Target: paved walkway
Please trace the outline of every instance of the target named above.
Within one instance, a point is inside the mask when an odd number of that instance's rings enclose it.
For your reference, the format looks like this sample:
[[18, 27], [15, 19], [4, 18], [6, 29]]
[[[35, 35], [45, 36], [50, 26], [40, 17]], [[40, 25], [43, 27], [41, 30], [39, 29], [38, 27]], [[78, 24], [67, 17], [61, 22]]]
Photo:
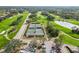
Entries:
[[63, 53], [70, 53], [69, 50], [65, 47], [65, 43], [63, 46], [62, 44], [61, 51]]
[[10, 39], [8, 36], [8, 32], [6, 31], [2, 31], [0, 34], [1, 35], [3, 35], [7, 40], [11, 40]]
[[16, 35], [13, 39], [21, 39], [21, 38], [24, 34], [26, 30], [27, 26], [27, 24], [25, 24], [27, 19], [28, 20], [29, 20], [28, 16], [31, 14], [29, 12], [29, 14], [24, 22], [22, 26]]
[[0, 34], [1, 35], [2, 35], [7, 31], [2, 31]]
[[44, 42], [46, 50], [46, 53], [54, 53], [56, 51], [52, 50], [52, 47], [55, 47], [55, 43], [51, 40], [47, 41]]
[[49, 40], [47, 35], [46, 30], [44, 26], [42, 26], [44, 31], [44, 35], [47, 41], [48, 40]]

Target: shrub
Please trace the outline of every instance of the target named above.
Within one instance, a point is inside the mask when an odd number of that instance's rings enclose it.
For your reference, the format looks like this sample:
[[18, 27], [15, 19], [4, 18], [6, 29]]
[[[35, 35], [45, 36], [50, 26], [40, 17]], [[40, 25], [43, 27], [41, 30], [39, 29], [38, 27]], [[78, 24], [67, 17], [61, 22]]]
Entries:
[[21, 23], [21, 18], [24, 16], [19, 16], [17, 19], [17, 20], [10, 24], [10, 26], [14, 26], [18, 24], [20, 21]]
[[11, 42], [5, 47], [5, 51], [3, 52], [10, 53], [17, 52], [17, 48], [16, 50], [17, 46], [19, 49], [22, 43], [22, 41], [18, 40], [14, 39], [16, 40], [9, 41]]
[[47, 29], [47, 33], [49, 33], [49, 35], [53, 37], [57, 37], [59, 33], [59, 30], [58, 30], [51, 26], [53, 25], [49, 24], [46, 29]]
[[17, 27], [13, 26], [8, 30], [8, 34], [15, 31], [17, 29], [15, 28]]
[[49, 21], [53, 21], [53, 19], [55, 19], [53, 16], [49, 15], [47, 17], [48, 22]]

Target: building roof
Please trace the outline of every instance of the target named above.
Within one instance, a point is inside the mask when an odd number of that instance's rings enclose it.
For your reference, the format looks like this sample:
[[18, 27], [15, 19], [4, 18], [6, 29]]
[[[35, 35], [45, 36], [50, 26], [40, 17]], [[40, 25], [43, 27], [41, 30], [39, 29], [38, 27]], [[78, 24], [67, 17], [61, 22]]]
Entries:
[[39, 24], [30, 24], [29, 28], [30, 27], [41, 27], [41, 25]]
[[44, 35], [44, 33], [40, 24], [30, 24], [29, 28], [26, 34], [26, 35], [31, 36], [37, 35], [36, 36]]

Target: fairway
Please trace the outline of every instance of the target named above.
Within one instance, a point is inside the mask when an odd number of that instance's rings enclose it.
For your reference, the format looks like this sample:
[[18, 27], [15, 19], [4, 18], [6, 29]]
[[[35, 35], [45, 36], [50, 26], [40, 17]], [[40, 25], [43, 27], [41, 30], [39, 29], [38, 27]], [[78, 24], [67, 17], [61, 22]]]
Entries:
[[76, 39], [72, 37], [67, 34], [66, 34], [63, 32], [62, 31], [63, 34], [60, 39], [62, 39], [63, 44], [68, 44], [76, 46], [79, 46], [79, 40]]
[[[6, 45], [8, 42], [9, 44], [9, 41], [13, 39], [13, 38], [19, 30], [22, 25], [28, 14], [28, 12], [24, 12], [24, 13], [12, 16], [11, 18], [8, 18], [1, 22], [0, 23], [0, 33], [3, 33], [1, 34], [0, 35], [0, 49]], [[17, 21], [17, 18], [21, 16], [24, 16], [20, 19], [22, 20], [15, 26], [10, 26], [10, 24], [11, 24], [15, 21]], [[8, 32], [13, 29], [16, 28], [16, 30], [10, 33], [6, 34]], [[4, 33], [1, 32], [5, 31], [4, 32]], [[7, 37], [4, 36], [7, 35]], [[8, 36], [9, 39], [7, 39]]]
[[54, 22], [64, 27], [68, 28], [72, 30], [72, 29], [74, 26], [79, 27], [79, 26], [68, 22], [60, 21], [56, 21]]
[[[51, 25], [55, 28], [63, 32], [62, 38], [61, 39], [63, 40], [63, 44], [68, 44], [76, 46], [79, 46], [79, 40], [76, 39], [79, 39], [79, 34], [72, 33], [71, 29], [64, 27], [56, 23], [54, 22], [56, 21], [50, 21]], [[47, 25], [48, 20], [45, 19], [47, 18], [43, 16], [43, 15], [41, 15], [39, 20], [36, 20], [45, 25]], [[58, 18], [59, 18], [59, 17], [58, 16]]]

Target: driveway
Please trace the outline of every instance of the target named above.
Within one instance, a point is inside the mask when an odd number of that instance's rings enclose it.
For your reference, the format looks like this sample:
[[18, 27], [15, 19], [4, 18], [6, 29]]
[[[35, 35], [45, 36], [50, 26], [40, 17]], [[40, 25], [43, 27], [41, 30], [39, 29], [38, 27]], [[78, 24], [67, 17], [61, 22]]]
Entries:
[[46, 53], [50, 53], [52, 51], [53, 43], [52, 41], [46, 41], [44, 42], [46, 49]]

